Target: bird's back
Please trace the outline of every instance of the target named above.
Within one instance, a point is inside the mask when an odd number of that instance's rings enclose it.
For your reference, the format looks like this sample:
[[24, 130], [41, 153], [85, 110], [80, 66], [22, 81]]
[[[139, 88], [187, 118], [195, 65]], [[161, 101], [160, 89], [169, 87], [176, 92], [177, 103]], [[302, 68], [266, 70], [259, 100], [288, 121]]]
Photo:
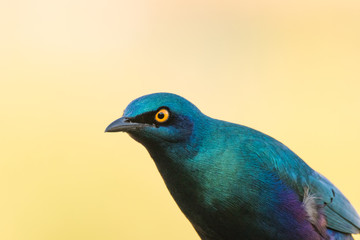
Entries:
[[[293, 152], [280, 142], [260, 132], [247, 127], [217, 120], [213, 120], [213, 129], [211, 134], [213, 143], [211, 144], [214, 149], [221, 148], [222, 153], [217, 156], [215, 162], [220, 162], [218, 171], [224, 173], [223, 185], [230, 186], [232, 181], [239, 185], [230, 191], [237, 192], [238, 198], [243, 200], [232, 200], [238, 203], [245, 199], [250, 203], [245, 206], [255, 211], [266, 212], [270, 213], [269, 209], [274, 208], [279, 201], [283, 207], [292, 209], [299, 217], [305, 214], [306, 222], [310, 222], [315, 231], [323, 234], [329, 228], [335, 231], [334, 239], [348, 238], [350, 233], [359, 233], [360, 227], [360, 219], [354, 208], [340, 191], [322, 175], [313, 170]], [[287, 200], [286, 196], [295, 201], [300, 201], [295, 206], [282, 201]], [[313, 202], [305, 204], [304, 200], [306, 196], [311, 196]], [[239, 172], [237, 175], [231, 174], [235, 171]], [[276, 212], [274, 217], [281, 213]], [[288, 222], [289, 226], [294, 223]], [[225, 195], [220, 193], [219, 197]]]

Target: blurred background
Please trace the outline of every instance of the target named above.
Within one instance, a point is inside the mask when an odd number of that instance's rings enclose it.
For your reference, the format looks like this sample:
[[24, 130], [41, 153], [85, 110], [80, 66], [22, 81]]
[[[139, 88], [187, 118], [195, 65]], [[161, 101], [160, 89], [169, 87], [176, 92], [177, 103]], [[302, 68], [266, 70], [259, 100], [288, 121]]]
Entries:
[[122, 1], [114, 0], [18, 0], [0, 2], [0, 124], [0, 240], [63, 240], [174, 239], [200, 239], [170, 196], [152, 160], [144, 148], [125, 134], [104, 134], [105, 127], [119, 116], [130, 101], [144, 94], [163, 91], [176, 93], [185, 97], [195, 104], [207, 115], [252, 127], [268, 134], [283, 142], [304, 159], [309, 165], [323, 174], [342, 190], [360, 213], [360, 93], [360, 2], [356, 0], [316, 0], [294, 1], [284, 0], [226, 1], [177, 0], [173, 1], [147, 0]]

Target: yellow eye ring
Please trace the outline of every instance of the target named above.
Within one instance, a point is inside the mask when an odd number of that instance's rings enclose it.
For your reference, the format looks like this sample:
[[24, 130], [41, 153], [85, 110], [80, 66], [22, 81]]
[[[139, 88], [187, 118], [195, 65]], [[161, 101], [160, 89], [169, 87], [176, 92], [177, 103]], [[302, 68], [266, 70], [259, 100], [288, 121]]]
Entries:
[[155, 116], [155, 120], [160, 123], [166, 122], [169, 119], [170, 115], [169, 111], [166, 109], [162, 109], [158, 111]]

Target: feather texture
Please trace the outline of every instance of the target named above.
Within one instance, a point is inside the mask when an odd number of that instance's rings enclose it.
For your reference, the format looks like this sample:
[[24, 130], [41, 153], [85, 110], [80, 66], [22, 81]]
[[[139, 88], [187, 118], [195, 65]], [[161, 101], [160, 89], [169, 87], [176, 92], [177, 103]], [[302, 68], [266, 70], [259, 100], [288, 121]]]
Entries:
[[[122, 131], [129, 133], [132, 138], [144, 145], [149, 152], [175, 201], [203, 240], [234, 240], [238, 239], [253, 240], [345, 240], [352, 239], [351, 234], [360, 233], [360, 217], [345, 196], [327, 179], [312, 169], [299, 157], [283, 144], [267, 135], [247, 127], [211, 118], [203, 114], [190, 102], [179, 96], [167, 93], [158, 93], [141, 97], [131, 102], [125, 110], [122, 118], [109, 125], [107, 132]], [[157, 110], [166, 108], [170, 116], [165, 122], [156, 122]]]

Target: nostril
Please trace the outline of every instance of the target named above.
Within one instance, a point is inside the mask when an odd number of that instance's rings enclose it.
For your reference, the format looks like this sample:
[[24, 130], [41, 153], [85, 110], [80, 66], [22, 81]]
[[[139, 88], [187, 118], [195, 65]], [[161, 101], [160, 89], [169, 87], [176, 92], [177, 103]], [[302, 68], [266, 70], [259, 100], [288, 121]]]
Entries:
[[124, 121], [126, 123], [136, 123], [136, 120], [135, 122], [133, 118], [125, 118]]

